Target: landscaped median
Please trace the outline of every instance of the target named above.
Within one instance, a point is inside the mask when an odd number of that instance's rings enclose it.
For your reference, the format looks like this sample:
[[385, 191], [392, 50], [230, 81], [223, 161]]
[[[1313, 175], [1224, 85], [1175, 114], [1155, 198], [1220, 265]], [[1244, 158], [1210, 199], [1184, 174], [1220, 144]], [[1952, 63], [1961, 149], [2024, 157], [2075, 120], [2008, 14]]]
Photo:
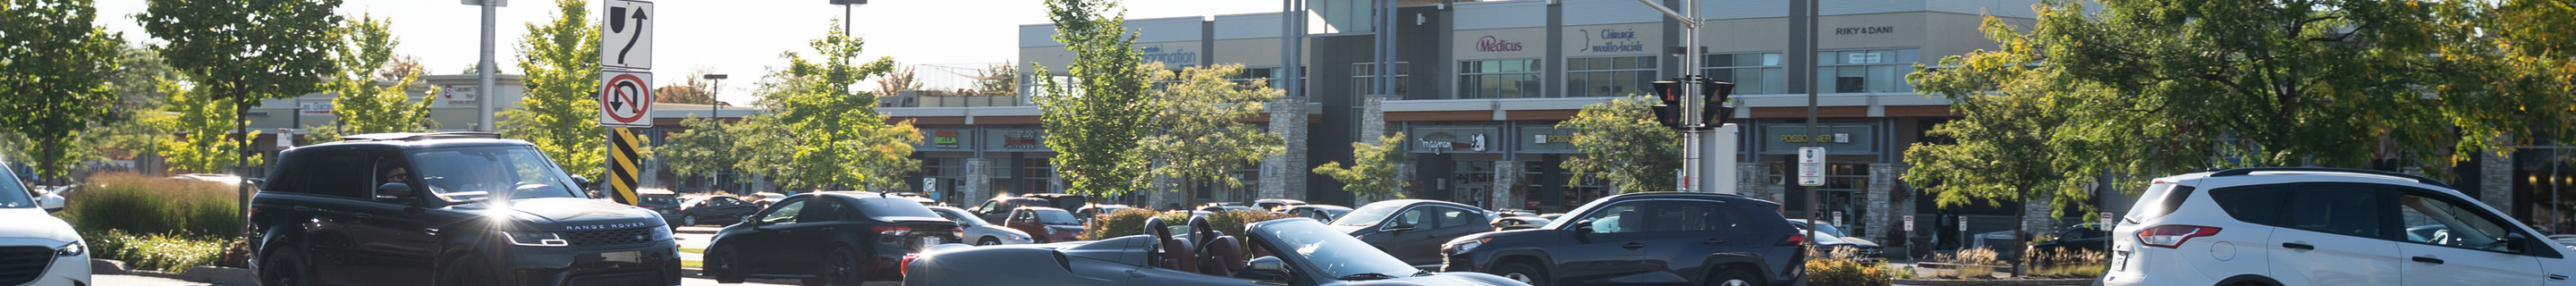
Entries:
[[143, 270], [170, 272], [187, 271], [205, 266], [241, 267], [244, 261], [238, 258], [228, 259], [225, 243], [239, 227], [236, 193], [230, 185], [192, 180], [176, 180], [130, 173], [102, 173], [88, 178], [78, 191], [66, 195], [66, 209], [53, 215], [70, 223], [89, 245], [94, 258], [119, 261], [119, 266]]

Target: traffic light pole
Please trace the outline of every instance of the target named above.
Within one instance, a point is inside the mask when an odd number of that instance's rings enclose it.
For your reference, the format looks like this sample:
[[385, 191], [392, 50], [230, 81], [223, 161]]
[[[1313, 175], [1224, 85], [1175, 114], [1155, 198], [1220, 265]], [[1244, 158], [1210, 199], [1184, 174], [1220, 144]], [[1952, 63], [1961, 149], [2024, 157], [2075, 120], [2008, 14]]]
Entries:
[[1685, 34], [1682, 47], [1669, 52], [1682, 60], [1681, 85], [1678, 91], [1683, 105], [1679, 113], [1683, 130], [1685, 151], [1682, 174], [1676, 184], [1677, 188], [1684, 191], [1713, 192], [1712, 184], [1700, 183], [1714, 177], [1709, 173], [1715, 169], [1703, 167], [1704, 153], [1715, 151], [1703, 145], [1703, 131], [1715, 128], [1688, 128], [1688, 126], [1701, 125], [1708, 121], [1701, 118], [1702, 99], [1697, 97], [1702, 91], [1699, 83], [1700, 62], [1696, 53], [1699, 49], [1700, 29], [1703, 25], [1696, 0], [1680, 0], [1682, 8], [1689, 14], [1675, 11], [1651, 0], [1637, 0], [1642, 3], [1681, 23]]

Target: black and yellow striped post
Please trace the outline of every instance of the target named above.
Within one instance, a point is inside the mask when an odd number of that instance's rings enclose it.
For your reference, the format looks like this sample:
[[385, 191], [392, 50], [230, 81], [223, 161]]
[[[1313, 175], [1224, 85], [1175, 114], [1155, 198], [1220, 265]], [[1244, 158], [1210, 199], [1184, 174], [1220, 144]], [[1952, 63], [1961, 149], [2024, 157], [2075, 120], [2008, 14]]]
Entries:
[[609, 188], [605, 195], [622, 204], [635, 205], [639, 202], [636, 187], [640, 180], [638, 171], [641, 160], [638, 149], [640, 142], [628, 127], [611, 127], [610, 142], [607, 169], [609, 180], [605, 182]]

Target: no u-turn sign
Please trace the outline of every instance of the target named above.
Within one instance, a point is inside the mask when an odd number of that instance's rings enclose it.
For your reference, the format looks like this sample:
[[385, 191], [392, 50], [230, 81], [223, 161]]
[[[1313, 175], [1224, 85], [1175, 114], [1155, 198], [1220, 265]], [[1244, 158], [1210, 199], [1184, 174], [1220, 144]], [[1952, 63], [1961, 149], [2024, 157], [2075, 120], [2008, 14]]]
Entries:
[[601, 115], [598, 120], [602, 126], [617, 127], [651, 127], [652, 123], [648, 115], [654, 99], [652, 93], [651, 74], [647, 72], [603, 71], [601, 77], [603, 81], [601, 85], [602, 90], [598, 93]]

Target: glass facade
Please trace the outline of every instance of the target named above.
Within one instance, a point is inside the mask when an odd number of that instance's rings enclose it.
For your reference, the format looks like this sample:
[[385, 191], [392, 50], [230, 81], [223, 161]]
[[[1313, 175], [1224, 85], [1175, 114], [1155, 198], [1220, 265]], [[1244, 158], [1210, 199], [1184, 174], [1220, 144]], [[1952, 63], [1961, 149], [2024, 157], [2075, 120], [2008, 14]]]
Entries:
[[1619, 57], [1567, 58], [1566, 88], [1565, 97], [1609, 97], [1633, 95], [1650, 95], [1651, 82], [1659, 78], [1656, 71], [1657, 62], [1653, 56], [1624, 56]]
[[1708, 77], [1721, 81], [1736, 83], [1734, 94], [1784, 94], [1785, 69], [1782, 65], [1782, 54], [1775, 52], [1769, 53], [1743, 53], [1703, 55], [1703, 66]]
[[1534, 59], [1463, 61], [1459, 63], [1456, 99], [1498, 98], [1527, 98], [1544, 97], [1541, 78], [1541, 61]]
[[1873, 50], [1822, 51], [1818, 53], [1815, 86], [1819, 92], [1832, 93], [1914, 92], [1911, 85], [1902, 78], [1913, 70], [1911, 66], [1917, 61], [1919, 49], [1880, 49]]

